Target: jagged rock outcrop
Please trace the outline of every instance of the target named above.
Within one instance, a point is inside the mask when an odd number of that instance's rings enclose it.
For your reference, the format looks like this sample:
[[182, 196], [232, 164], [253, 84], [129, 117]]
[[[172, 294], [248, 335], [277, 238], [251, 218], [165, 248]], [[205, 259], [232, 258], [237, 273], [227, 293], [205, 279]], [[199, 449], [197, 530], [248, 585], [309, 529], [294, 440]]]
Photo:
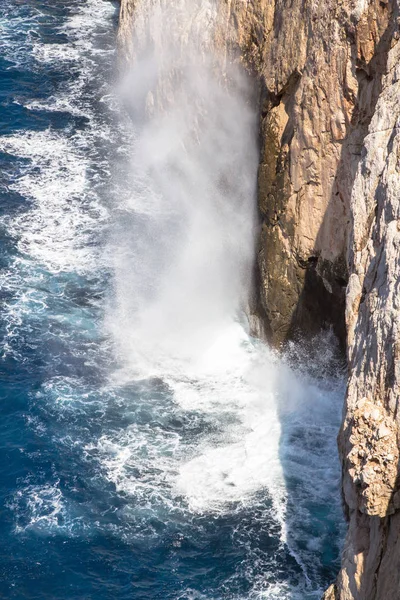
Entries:
[[348, 335], [349, 378], [343, 427], [338, 438], [343, 465], [343, 496], [349, 520], [349, 526], [337, 588], [337, 597], [341, 600], [397, 600], [400, 596], [400, 548], [398, 543], [400, 527], [399, 434], [398, 400], [400, 393], [400, 298], [399, 294], [400, 274], [400, 75], [399, 6], [396, 1], [391, 8], [392, 12], [385, 35], [379, 42], [381, 55], [373, 54], [377, 71], [370, 73], [370, 94], [365, 96], [374, 109], [364, 141], [351, 196], [352, 230], [350, 253], [350, 276], [346, 306], [346, 320]]
[[346, 254], [349, 217], [349, 194], [347, 185], [342, 185], [344, 177], [337, 177], [341, 162], [347, 167], [344, 157], [344, 145], [357, 95], [357, 81], [352, 56], [354, 40], [343, 25], [351, 20], [352, 10], [337, 2], [255, 2], [243, 3], [235, 0], [227, 4], [230, 20], [235, 26], [228, 31], [238, 31], [236, 42], [240, 46], [243, 58], [260, 80], [261, 154], [259, 173], [259, 206], [262, 220], [258, 259], [261, 304], [272, 344], [279, 345], [298, 331], [311, 335], [327, 324], [333, 324], [340, 338], [344, 339], [344, 296], [347, 279]]
[[[259, 204], [262, 220], [259, 251], [260, 297], [272, 341], [276, 346], [297, 331], [312, 334], [325, 324], [332, 324], [340, 338], [344, 339], [344, 300], [348, 273], [346, 257], [348, 238], [351, 230], [350, 199], [364, 138], [374, 107], [382, 74], [385, 70], [387, 46], [390, 42], [394, 20], [391, 2], [377, 0], [340, 2], [327, 0], [318, 3], [298, 1], [252, 2], [232, 1], [224, 4], [234, 27], [229, 27], [231, 48], [239, 44], [243, 59], [261, 80], [261, 157], [259, 173]], [[236, 40], [232, 40], [232, 30], [237, 32]]]
[[[349, 526], [339, 578], [325, 593], [325, 600], [398, 600], [400, 596], [400, 507], [398, 398], [400, 393], [400, 175], [400, 85], [399, 0], [234, 0], [219, 0], [218, 18], [213, 21], [213, 42], [222, 54], [243, 62], [254, 77], [260, 93], [260, 159], [258, 192], [261, 226], [258, 249], [258, 274], [259, 301], [256, 308], [265, 325], [269, 339], [277, 346], [298, 332], [310, 334], [331, 323], [342, 341], [347, 336], [349, 378], [342, 429], [338, 439], [343, 468], [343, 499]], [[120, 44], [126, 54], [132, 54], [131, 35], [135, 1], [122, 0]]]

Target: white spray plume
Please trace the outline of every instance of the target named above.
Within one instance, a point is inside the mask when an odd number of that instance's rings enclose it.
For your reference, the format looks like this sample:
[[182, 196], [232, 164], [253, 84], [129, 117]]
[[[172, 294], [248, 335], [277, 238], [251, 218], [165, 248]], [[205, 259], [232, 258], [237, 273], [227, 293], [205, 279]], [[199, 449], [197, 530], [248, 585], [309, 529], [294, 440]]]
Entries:
[[135, 127], [135, 138], [128, 185], [131, 194], [124, 202], [116, 247], [116, 308], [113, 325], [125, 356], [137, 357], [138, 352], [151, 358], [163, 356], [189, 358], [200, 355], [223, 327], [237, 317], [238, 311], [247, 299], [254, 249], [255, 186], [257, 163], [256, 124], [248, 81], [238, 67], [224, 66], [213, 46], [213, 33], [217, 12], [215, 4], [202, 0], [182, 0], [175, 2], [158, 1], [138, 4], [134, 32], [135, 61], [120, 87]]

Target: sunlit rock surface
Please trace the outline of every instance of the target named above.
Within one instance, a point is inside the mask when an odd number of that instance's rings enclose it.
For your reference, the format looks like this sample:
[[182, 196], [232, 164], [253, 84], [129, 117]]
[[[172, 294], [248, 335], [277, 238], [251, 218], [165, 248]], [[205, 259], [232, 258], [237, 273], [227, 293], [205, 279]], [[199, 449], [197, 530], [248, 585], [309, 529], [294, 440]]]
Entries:
[[348, 289], [346, 311], [348, 340], [349, 379], [344, 421], [339, 439], [340, 451], [343, 463], [343, 485], [344, 499], [349, 518], [349, 527], [338, 585], [340, 599], [371, 599], [394, 600], [400, 597], [400, 550], [398, 546], [400, 497], [398, 475], [398, 454], [399, 342], [400, 221], [400, 181], [399, 172], [400, 144], [399, 132], [400, 66], [400, 48], [398, 42], [398, 6], [395, 5], [384, 56], [380, 56], [382, 77], [371, 74], [376, 87], [370, 89], [371, 101], [375, 106], [362, 149], [351, 197], [352, 227], [349, 264], [351, 273]]

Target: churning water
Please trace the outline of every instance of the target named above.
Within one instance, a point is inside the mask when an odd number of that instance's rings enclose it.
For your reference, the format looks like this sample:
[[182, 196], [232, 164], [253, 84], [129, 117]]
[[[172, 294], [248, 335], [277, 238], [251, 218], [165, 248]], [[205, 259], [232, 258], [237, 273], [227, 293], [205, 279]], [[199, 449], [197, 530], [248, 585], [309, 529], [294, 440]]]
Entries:
[[[0, 338], [1, 401], [0, 440], [2, 450], [0, 596], [6, 599], [114, 599], [297, 600], [316, 599], [335, 573], [341, 534], [336, 438], [343, 394], [341, 375], [335, 376], [334, 340], [316, 339], [312, 354], [294, 345], [283, 359], [249, 336], [240, 310], [252, 253], [255, 167], [254, 117], [246, 99], [246, 82], [232, 72], [229, 86], [220, 86], [215, 64], [203, 55], [195, 75], [185, 70], [195, 58], [187, 51], [178, 78], [165, 78], [161, 94], [157, 73], [169, 73], [176, 56], [176, 39], [149, 55], [138, 30], [139, 60], [123, 84], [115, 82], [117, 4], [106, 0], [2, 0], [0, 8], [0, 195]], [[212, 6], [204, 1], [203, 18], [212, 23]], [[202, 28], [194, 29], [204, 49]], [[171, 94], [165, 81], [178, 81]]]

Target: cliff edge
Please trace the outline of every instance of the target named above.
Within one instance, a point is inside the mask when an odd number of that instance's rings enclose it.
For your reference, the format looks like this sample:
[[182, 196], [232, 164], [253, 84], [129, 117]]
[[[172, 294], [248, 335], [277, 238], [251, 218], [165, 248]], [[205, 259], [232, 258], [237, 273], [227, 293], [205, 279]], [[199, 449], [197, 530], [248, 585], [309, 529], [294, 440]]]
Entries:
[[[260, 134], [260, 158], [258, 182], [260, 225], [257, 254], [257, 296], [252, 309], [271, 343], [278, 346], [297, 335], [310, 335], [330, 325], [347, 348], [349, 375], [343, 423], [339, 436], [339, 449], [343, 467], [343, 501], [349, 525], [338, 581], [326, 592], [325, 599], [356, 600], [392, 600], [400, 598], [400, 498], [397, 400], [400, 382], [400, 303], [398, 289], [400, 278], [400, 89], [399, 0], [230, 0], [219, 1], [217, 18], [213, 24], [213, 43], [220, 53], [242, 63], [253, 77], [259, 96]], [[119, 41], [122, 54], [133, 55], [132, 31], [136, 5], [146, 0], [121, 0]]]

